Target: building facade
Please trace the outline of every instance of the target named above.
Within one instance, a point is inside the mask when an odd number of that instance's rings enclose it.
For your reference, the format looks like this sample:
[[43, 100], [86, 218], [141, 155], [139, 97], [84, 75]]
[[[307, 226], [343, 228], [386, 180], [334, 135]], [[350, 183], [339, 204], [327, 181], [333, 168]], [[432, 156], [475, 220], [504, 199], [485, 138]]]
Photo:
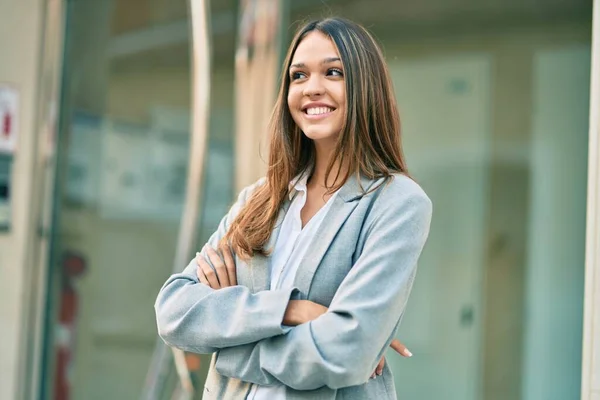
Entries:
[[[0, 399], [170, 399], [174, 391], [202, 386], [208, 357], [172, 354], [157, 341], [152, 303], [163, 281], [207, 239], [241, 187], [264, 173], [265, 127], [276, 89], [282, 53], [299, 21], [331, 15], [342, 15], [368, 26], [383, 46], [398, 100], [409, 169], [434, 202], [434, 219], [415, 285], [398, 337], [415, 355], [407, 360], [388, 353], [400, 398], [466, 400], [600, 400], [600, 176], [599, 131], [600, 11], [588, 1], [506, 1], [429, 0], [418, 2], [383, 0], [321, 1], [229, 0], [204, 3], [185, 0], [0, 0], [0, 208], [0, 395]], [[176, 362], [190, 370], [189, 379], [182, 382], [173, 366]]]

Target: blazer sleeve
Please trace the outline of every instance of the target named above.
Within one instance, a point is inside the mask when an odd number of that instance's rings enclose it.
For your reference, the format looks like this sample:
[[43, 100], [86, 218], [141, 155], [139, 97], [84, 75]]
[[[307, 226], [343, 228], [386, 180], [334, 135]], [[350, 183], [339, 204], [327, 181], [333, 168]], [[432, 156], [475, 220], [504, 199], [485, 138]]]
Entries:
[[[218, 290], [214, 290], [198, 281], [196, 274], [196, 262], [194, 258], [183, 272], [170, 276], [159, 292], [154, 306], [159, 335], [166, 344], [190, 352], [205, 354], [212, 353], [224, 347], [242, 345], [285, 333], [290, 328], [282, 327], [283, 317], [293, 289], [266, 291], [253, 294], [247, 287], [238, 285]], [[249, 194], [260, 182], [244, 190], [229, 212], [221, 221], [217, 230], [207, 242], [215, 248], [227, 231], [231, 222], [246, 200]]]
[[365, 243], [360, 256], [337, 290], [327, 312], [315, 320], [292, 328], [286, 334], [266, 339], [259, 342], [221, 350], [217, 359], [216, 370], [223, 375], [262, 385], [282, 384], [297, 390], [311, 390], [326, 386], [335, 389], [366, 383], [384, 352], [393, 339], [406, 305], [416, 272], [417, 262], [428, 235], [432, 208], [430, 200], [421, 190], [410, 195], [402, 194], [385, 202], [378, 207], [380, 212], [369, 226]]

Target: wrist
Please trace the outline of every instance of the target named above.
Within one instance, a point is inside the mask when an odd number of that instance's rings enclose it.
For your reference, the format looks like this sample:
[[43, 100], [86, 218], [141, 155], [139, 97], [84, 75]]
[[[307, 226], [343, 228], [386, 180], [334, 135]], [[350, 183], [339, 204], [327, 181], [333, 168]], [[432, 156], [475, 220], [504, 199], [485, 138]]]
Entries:
[[301, 307], [299, 307], [299, 300], [290, 300], [287, 305], [282, 323], [283, 325], [292, 326], [296, 326], [302, 323], [300, 317]]
[[327, 307], [321, 305], [308, 300], [289, 300], [283, 320], [283, 325], [295, 326], [312, 321], [316, 319], [327, 311]]

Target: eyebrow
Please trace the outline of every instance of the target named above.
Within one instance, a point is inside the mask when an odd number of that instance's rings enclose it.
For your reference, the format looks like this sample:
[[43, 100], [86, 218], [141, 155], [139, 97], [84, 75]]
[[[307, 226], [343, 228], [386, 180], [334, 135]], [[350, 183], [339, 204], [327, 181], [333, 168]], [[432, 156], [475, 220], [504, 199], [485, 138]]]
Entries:
[[[326, 64], [332, 63], [334, 62], [341, 61], [341, 59], [337, 57], [328, 57], [330, 58], [326, 58], [321, 61], [321, 65]], [[298, 63], [290, 65], [290, 69], [293, 68], [305, 68], [306, 66], [306, 64], [302, 63]]]

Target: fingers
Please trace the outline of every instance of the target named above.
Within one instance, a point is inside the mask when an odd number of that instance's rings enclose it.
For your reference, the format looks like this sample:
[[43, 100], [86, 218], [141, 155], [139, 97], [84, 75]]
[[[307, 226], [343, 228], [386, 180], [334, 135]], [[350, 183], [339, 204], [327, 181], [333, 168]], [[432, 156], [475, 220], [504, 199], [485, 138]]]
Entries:
[[[395, 339], [391, 342], [390, 347], [400, 354], [405, 357], [412, 357], [412, 353], [408, 350], [404, 344], [397, 339]], [[375, 370], [371, 376], [371, 378], [382, 375], [385, 364], [385, 357], [382, 357]]]
[[199, 253], [196, 254], [196, 261], [198, 266], [197, 270], [197, 274], [200, 281], [214, 289], [218, 289], [230, 286], [237, 285], [237, 279], [235, 263], [232, 252], [228, 246], [223, 246], [219, 248], [220, 254], [209, 245], [205, 245], [204, 249], [206, 256]]
[[385, 359], [386, 358], [382, 357], [375, 370], [371, 376], [371, 378], [375, 378], [378, 375], [382, 375], [383, 370], [385, 363]]
[[[196, 259], [198, 267], [199, 272], [197, 272], [198, 276], [202, 283], [208, 284], [211, 288], [216, 289], [220, 289], [221, 287], [215, 271], [208, 263], [200, 253], [197, 253]], [[203, 275], [208, 283], [203, 282], [201, 277]]]
[[202, 257], [198, 252], [197, 256], [196, 261], [197, 259], [197, 268], [196, 272], [197, 276], [201, 283], [210, 287], [210, 284], [205, 275], [199, 263], [198, 257]]
[[229, 246], [225, 245], [220, 247], [220, 251], [223, 256], [229, 280], [230, 286], [237, 286], [237, 277], [235, 261], [234, 261], [231, 250], [230, 250]]
[[227, 269], [220, 255], [210, 246], [206, 244], [205, 249], [210, 261], [212, 264], [216, 273], [218, 281], [219, 281], [220, 287], [226, 287], [231, 286], [230, 283]]
[[382, 375], [383, 370], [385, 363], [385, 357], [382, 357], [382, 358], [379, 363], [376, 369], [375, 373], [380, 376], [381, 375]]
[[412, 357], [412, 354], [407, 348], [404, 344], [397, 339], [394, 339], [389, 346], [401, 355], [405, 357]]

